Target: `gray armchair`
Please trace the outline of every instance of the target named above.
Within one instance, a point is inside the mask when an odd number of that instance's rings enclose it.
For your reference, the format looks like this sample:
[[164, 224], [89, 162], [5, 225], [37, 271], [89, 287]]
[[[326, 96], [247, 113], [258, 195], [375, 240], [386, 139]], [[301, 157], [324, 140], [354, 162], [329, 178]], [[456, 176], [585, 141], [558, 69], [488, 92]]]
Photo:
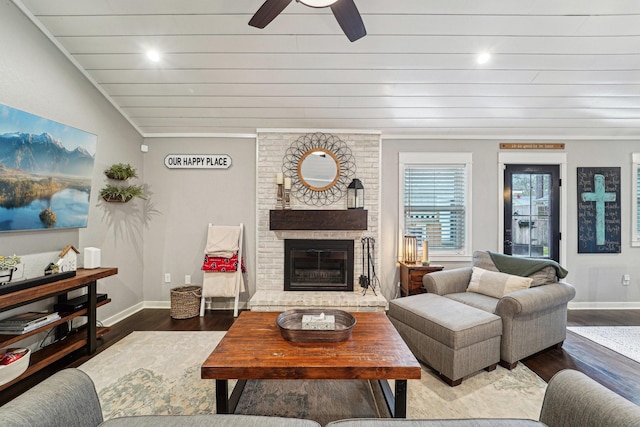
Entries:
[[[535, 280], [531, 288], [516, 291], [499, 298], [467, 291], [472, 273], [472, 267], [468, 267], [436, 272], [423, 276], [423, 284], [427, 292], [437, 294], [451, 299], [495, 314], [501, 317], [503, 326], [500, 351], [501, 365], [512, 370], [519, 360], [550, 347], [555, 346], [560, 347], [566, 338], [567, 304], [575, 295], [575, 288], [568, 283], [558, 282], [553, 267], [546, 267], [529, 276]], [[474, 254], [473, 265], [487, 270], [498, 271], [488, 253], [479, 251]]]

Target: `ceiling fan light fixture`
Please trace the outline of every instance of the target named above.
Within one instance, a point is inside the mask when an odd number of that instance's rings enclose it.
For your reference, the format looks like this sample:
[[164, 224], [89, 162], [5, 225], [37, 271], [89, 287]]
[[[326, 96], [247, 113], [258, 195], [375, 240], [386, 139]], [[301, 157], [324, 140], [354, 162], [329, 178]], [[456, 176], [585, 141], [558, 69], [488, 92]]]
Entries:
[[310, 7], [319, 8], [327, 7], [330, 6], [338, 1], [339, 0], [297, 0], [297, 1], [306, 5]]
[[[295, 0], [309, 7], [318, 8], [323, 8], [330, 7], [332, 12], [341, 28], [347, 37], [352, 42], [364, 37], [367, 33], [362, 18], [355, 4], [354, 0]], [[249, 21], [249, 25], [258, 28], [264, 28], [278, 16], [293, 0], [266, 0]]]

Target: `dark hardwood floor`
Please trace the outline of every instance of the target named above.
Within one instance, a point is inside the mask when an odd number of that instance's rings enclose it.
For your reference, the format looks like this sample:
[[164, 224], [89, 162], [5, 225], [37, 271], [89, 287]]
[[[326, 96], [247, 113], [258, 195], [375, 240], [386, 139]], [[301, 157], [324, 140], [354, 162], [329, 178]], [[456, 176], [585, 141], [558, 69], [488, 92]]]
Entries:
[[[525, 365], [535, 372], [547, 382], [557, 372], [562, 369], [575, 369], [583, 372], [603, 385], [640, 406], [640, 364], [607, 348], [601, 346], [568, 330], [566, 339], [561, 349], [549, 349], [524, 360]], [[570, 310], [568, 314], [568, 326], [640, 326], [640, 310]]]
[[[600, 383], [640, 406], [640, 364], [569, 331], [563, 347], [559, 349], [549, 349], [528, 358], [521, 362], [547, 382], [557, 372], [563, 369], [575, 369], [583, 372]], [[227, 330], [234, 322], [232, 311], [208, 311], [205, 316], [181, 320], [171, 319], [168, 309], [145, 309], [114, 325], [104, 337], [99, 340], [97, 355], [133, 331]], [[640, 310], [570, 310], [568, 316], [568, 326], [640, 326]], [[92, 357], [80, 350], [46, 369], [3, 391], [0, 397], [0, 404], [3, 404], [58, 370], [68, 367], [77, 367]]]

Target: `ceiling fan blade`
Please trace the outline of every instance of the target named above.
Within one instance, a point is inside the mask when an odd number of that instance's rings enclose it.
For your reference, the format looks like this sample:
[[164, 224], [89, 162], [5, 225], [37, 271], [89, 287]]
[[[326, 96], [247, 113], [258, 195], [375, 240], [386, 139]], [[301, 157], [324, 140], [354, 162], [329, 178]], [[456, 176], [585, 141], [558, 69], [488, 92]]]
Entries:
[[340, 26], [351, 42], [353, 42], [366, 35], [366, 30], [359, 12], [353, 0], [338, 0], [337, 2], [330, 6], [333, 13]]
[[293, 0], [266, 0], [260, 8], [253, 16], [249, 22], [249, 25], [255, 27], [263, 29], [284, 10]]

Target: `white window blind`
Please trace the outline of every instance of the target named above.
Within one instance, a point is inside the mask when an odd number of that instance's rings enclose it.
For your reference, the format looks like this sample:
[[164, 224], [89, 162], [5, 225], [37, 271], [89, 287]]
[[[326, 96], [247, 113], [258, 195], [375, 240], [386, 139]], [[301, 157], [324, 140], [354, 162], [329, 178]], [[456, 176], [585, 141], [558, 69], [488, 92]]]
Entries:
[[636, 168], [636, 230], [637, 236], [640, 236], [640, 167]]
[[400, 238], [405, 235], [413, 235], [417, 237], [419, 251], [425, 239], [429, 244], [429, 260], [444, 261], [467, 260], [471, 255], [471, 179], [472, 157], [471, 153], [460, 153], [428, 152], [410, 153], [399, 154], [400, 189], [399, 224]]
[[429, 243], [429, 249], [435, 251], [447, 251], [462, 252], [465, 247], [466, 210], [465, 171], [465, 164], [457, 165], [405, 165], [404, 188], [404, 212], [405, 234], [415, 235], [418, 239], [419, 246], [425, 238]]
[[636, 168], [636, 195], [635, 193], [636, 201], [636, 236], [640, 236], [640, 166]]
[[631, 229], [632, 231], [631, 246], [640, 246], [640, 153], [634, 153], [632, 156], [632, 212], [632, 225]]

